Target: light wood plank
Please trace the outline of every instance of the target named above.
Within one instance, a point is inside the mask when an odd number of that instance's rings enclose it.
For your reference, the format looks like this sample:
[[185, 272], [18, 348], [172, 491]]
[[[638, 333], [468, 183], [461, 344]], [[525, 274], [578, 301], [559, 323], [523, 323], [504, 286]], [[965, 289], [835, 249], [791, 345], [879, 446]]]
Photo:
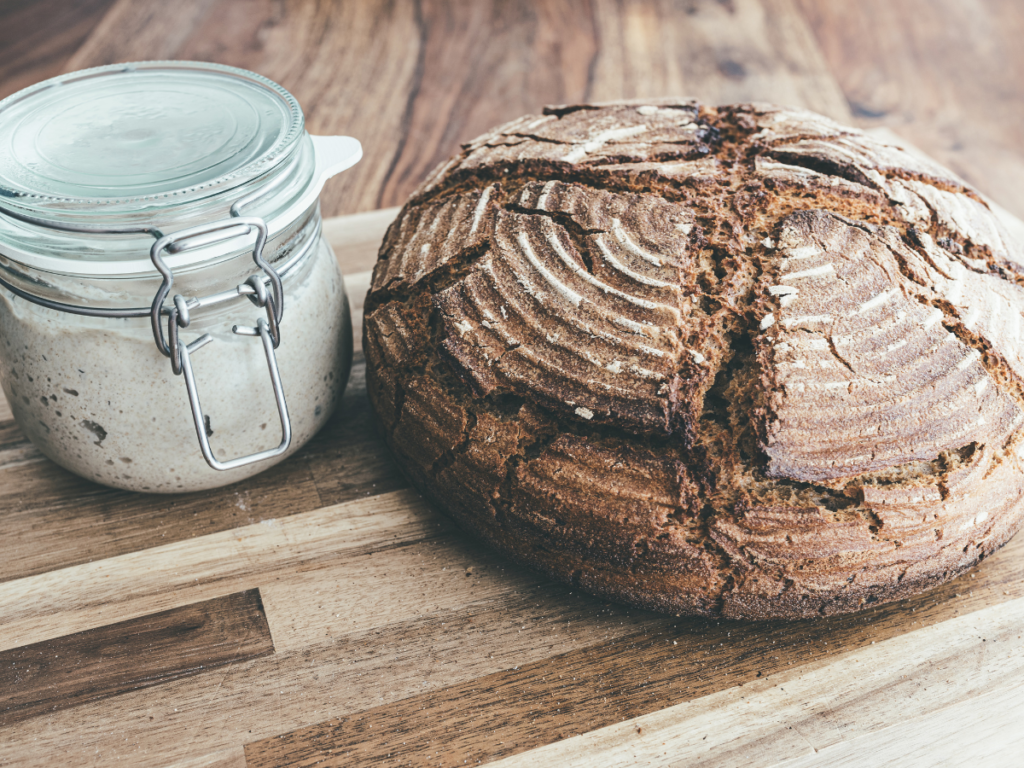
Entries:
[[[377, 259], [378, 252], [387, 229], [397, 216], [400, 208], [392, 207], [363, 213], [327, 218], [323, 222], [323, 235], [332, 246], [343, 273], [347, 276], [351, 273], [364, 272], [372, 269]], [[351, 288], [349, 292], [353, 296]]]
[[[679, 701], [697, 700], [802, 667], [815, 668], [843, 657], [846, 652], [918, 627], [943, 622], [957, 610], [948, 602], [927, 602], [927, 597], [895, 606], [873, 616], [849, 616], [830, 621], [767, 625], [670, 620], [650, 621], [640, 632], [497, 673], [346, 716], [342, 716], [245, 746], [249, 767], [316, 764], [326, 766], [375, 765], [389, 758], [403, 764], [428, 764], [442, 754], [447, 764], [478, 764], [545, 745], [570, 736], [670, 706]], [[856, 690], [858, 682], [846, 675], [842, 683]], [[595, 752], [585, 764], [602, 761]], [[1024, 587], [1010, 593], [1024, 598]], [[585, 618], [584, 625], [603, 626]]]
[[[561, 731], [547, 726], [551, 717], [564, 717], [573, 725], [572, 711], [554, 712], [558, 702], [583, 694], [607, 699], [606, 707], [625, 716], [652, 683], [649, 677], [661, 668], [674, 675], [681, 690], [692, 686], [694, 696], [753, 680], [757, 669], [768, 668], [773, 677], [789, 666], [836, 659], [854, 636], [867, 645], [867, 635], [884, 637], [910, 623], [901, 613], [876, 613], [877, 623], [865, 623], [867, 617], [846, 617], [842, 622], [758, 627], [760, 632], [729, 636], [740, 625], [688, 622], [603, 605], [589, 597], [568, 594], [564, 588], [539, 583], [531, 590], [512, 573], [508, 591], [501, 598], [471, 600], [471, 579], [461, 569], [469, 559], [490, 557], [468, 546], [459, 552], [438, 543], [431, 571], [399, 565], [382, 576], [404, 582], [395, 587], [415, 591], [417, 583], [431, 585], [424, 608], [444, 590], [462, 591], [461, 609], [427, 612], [392, 623], [393, 613], [369, 630], [350, 632], [343, 613], [332, 632], [305, 646], [226, 671], [221, 679], [184, 681], [71, 710], [4, 730], [0, 745], [0, 760], [18, 754], [26, 765], [46, 764], [34, 755], [59, 751], [73, 761], [96, 755], [128, 765], [152, 765], [225, 749], [238, 742], [265, 739], [278, 743], [277, 733], [332, 717], [359, 720], [374, 746], [397, 745], [396, 734], [415, 748], [451, 727], [446, 740], [456, 754], [463, 742], [504, 736], [505, 718], [523, 717], [539, 701], [540, 734], [549, 741]], [[496, 689], [498, 704], [482, 708], [476, 698], [492, 689], [492, 676], [520, 683]], [[387, 587], [380, 592], [351, 592], [384, 606], [392, 597]], [[604, 655], [618, 656], [620, 672], [613, 672], [600, 663]], [[759, 649], [770, 645], [777, 638], [779, 660], [772, 661]], [[268, 616], [275, 637], [282, 625], [267, 602]], [[438, 716], [439, 705], [462, 713], [446, 719]], [[289, 574], [262, 574], [272, 586]], [[511, 732], [538, 737], [527, 725]], [[359, 765], [339, 754], [337, 765]], [[448, 577], [443, 569], [454, 565], [460, 569]], [[623, 687], [616, 676], [624, 674], [631, 684]], [[364, 552], [352, 562], [378, 557]], [[918, 602], [918, 615], [925, 616], [927, 605]], [[319, 566], [315, 560], [293, 570]], [[974, 591], [991, 593], [995, 584]], [[327, 607], [313, 603], [310, 612]]]
[[165, 768], [246, 768], [243, 746], [239, 745], [209, 754], [178, 761], [170, 765], [165, 766]]
[[[175, 684], [121, 697], [123, 704], [100, 702], [4, 731], [13, 751], [29, 743], [138, 760], [174, 760], [227, 748], [251, 738], [268, 738], [287, 730], [380, 705], [389, 709], [361, 715], [368, 722], [414, 724], [426, 704], [460, 707], [501, 718], [514, 715], [523, 699], [513, 692], [534, 690], [541, 700], [593, 696], [596, 682], [613, 709], [629, 716], [644, 689], [665, 705], [753, 680], [762, 669], [773, 676], [792, 666], [806, 665], [925, 622], [933, 622], [1001, 600], [1024, 596], [1018, 547], [1012, 545], [992, 558], [964, 587], [953, 584], [906, 604], [824, 622], [755, 626], [756, 631], [731, 633], [743, 624], [688, 622], [610, 607], [543, 582], [518, 569], [496, 569], [492, 556], [449, 532], [446, 525], [406, 493], [370, 499], [263, 524], [0, 585], [0, 619], [7, 633], [53, 632], [56, 625], [102, 621], [106, 615], [144, 613], [177, 600], [193, 601], [217, 592], [261, 585], [272, 635], [287, 648], [278, 660], [256, 662], [225, 677], [219, 686]], [[496, 689], [501, 706], [468, 706], [475, 696]], [[570, 733], [593, 722], [592, 713], [577, 721], [569, 709], [564, 715]], [[429, 706], [423, 715], [430, 726], [449, 722]], [[480, 679], [485, 675], [511, 676], [508, 689]], [[558, 675], [580, 676], [579, 688], [566, 690]], [[607, 653], [621, 660], [615, 674], [599, 660]], [[531, 738], [556, 736], [559, 729], [545, 727]], [[966, 588], [971, 593], [955, 599], [953, 590]], [[492, 724], [471, 733], [494, 734]], [[435, 694], [433, 703], [421, 699], [425, 690]], [[173, 739], [172, 733], [189, 733], [190, 740]], [[429, 515], [435, 526], [416, 525]], [[665, 680], [652, 689], [651, 675]], [[168, 716], [176, 707], [189, 716]], [[505, 728], [519, 729], [514, 716]], [[135, 750], [123, 752], [125, 738]], [[159, 727], [146, 718], [159, 715]]]
[[[594, 600], [579, 595], [566, 600], [564, 590], [546, 585], [541, 589], [509, 589], [501, 600], [466, 601], [456, 610], [442, 610], [357, 632], [348, 632], [342, 615], [332, 635], [319, 638], [317, 643], [231, 667], [204, 679], [192, 678], [5, 727], [0, 738], [0, 763], [17, 759], [18, 766], [48, 765], [49, 755], [60, 753], [72, 764], [95, 761], [134, 765], [158, 765], [230, 748], [234, 744], [268, 737], [334, 716], [406, 699], [426, 691], [444, 691], [448, 686], [583, 647], [600, 638], [609, 641], [641, 630], [649, 615], [616, 608], [605, 610]], [[446, 556], [435, 559], [437, 572], [442, 570]], [[402, 580], [406, 590], [415, 589], [414, 582]]]
[[[211, 491], [179, 495], [139, 494], [107, 488], [80, 478], [37, 455], [24, 442], [23, 461], [8, 451], [0, 459], [0, 524], [4, 532], [5, 555], [0, 561], [0, 581], [13, 579], [201, 535], [217, 530], [226, 530], [271, 517], [280, 517], [322, 507], [324, 502], [317, 490], [313, 471], [303, 458], [314, 453], [321, 442], [307, 448], [300, 455], [244, 482]], [[328, 447], [336, 452], [352, 438], [363, 445], [371, 435], [332, 432], [347, 416], [343, 411], [316, 439], [327, 440], [333, 433], [339, 445]], [[386, 474], [390, 465], [380, 465]]]
[[[311, 562], [273, 572], [273, 578], [262, 577], [262, 590], [277, 651], [286, 653], [326, 642], [325, 638], [387, 626], [441, 612], [452, 612], [454, 618], [496, 601], [508, 601], [514, 593], [532, 594], [549, 583], [537, 575], [508, 565], [468, 545], [443, 523], [427, 538], [371, 556], [358, 555], [332, 558], [333, 562]], [[561, 605], [538, 596], [538, 603], [547, 602], [550, 613], [561, 613]]]
[[[882, 729], [888, 725], [968, 702], [997, 707], [1007, 700], [1002, 696], [984, 698], [994, 690], [1004, 691], [1024, 686], [1024, 654], [1020, 638], [1024, 622], [1024, 599], [1019, 599], [865, 647], [833, 661], [778, 675], [567, 740], [493, 764], [502, 768], [557, 765], [561, 766], [620, 765], [675, 766], [679, 765], [720, 766], [770, 765], [799, 757], [810, 765], [835, 765], [829, 761], [814, 762], [816, 751], [824, 757], [838, 745]], [[1002, 755], [1020, 737], [1016, 734], [996, 746]], [[943, 751], [928, 751], [933, 765]], [[1021, 702], [1018, 693], [1011, 700]]]
[[0, 651], [186, 604], [200, 599], [258, 586], [267, 572], [357, 548], [394, 545], [422, 539], [437, 528], [437, 520], [416, 492], [398, 491], [285, 518], [267, 518], [247, 526], [31, 576], [0, 584]]
[[870, 768], [881, 765], [898, 765], [902, 768], [931, 768], [937, 765], [982, 765], [986, 768], [1019, 768], [1024, 750], [1024, 685], [1007, 685], [1000, 681], [992, 692], [956, 704], [932, 714], [900, 722], [871, 734], [821, 750], [814, 754], [780, 764], [780, 768]]

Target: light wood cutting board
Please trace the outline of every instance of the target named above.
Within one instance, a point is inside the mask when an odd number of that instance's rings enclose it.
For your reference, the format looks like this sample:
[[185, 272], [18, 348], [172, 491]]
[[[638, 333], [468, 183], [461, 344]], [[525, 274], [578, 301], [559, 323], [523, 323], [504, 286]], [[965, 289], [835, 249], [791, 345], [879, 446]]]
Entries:
[[[0, 397], [0, 765], [208, 766], [525, 765], [1019, 765], [1024, 751], [1024, 542], [1020, 536], [970, 574], [917, 598], [847, 617], [792, 623], [736, 623], [672, 618], [607, 604], [515, 567], [461, 534], [408, 487], [375, 431], [366, 397], [362, 356], [359, 352], [342, 410], [328, 427], [294, 458], [260, 476], [223, 490], [181, 497], [140, 496], [91, 485], [54, 466], [25, 441]], [[357, 324], [379, 241], [395, 209], [330, 220], [324, 227], [346, 272]]]

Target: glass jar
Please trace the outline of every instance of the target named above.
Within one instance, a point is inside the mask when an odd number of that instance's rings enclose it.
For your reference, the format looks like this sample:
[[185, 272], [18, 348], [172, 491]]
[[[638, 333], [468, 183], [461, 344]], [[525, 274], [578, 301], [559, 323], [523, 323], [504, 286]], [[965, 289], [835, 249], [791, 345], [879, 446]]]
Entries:
[[0, 102], [0, 381], [19, 426], [44, 454], [75, 473], [104, 484], [131, 490], [172, 493], [217, 487], [251, 476], [294, 453], [327, 421], [342, 395], [351, 362], [352, 330], [344, 284], [333, 253], [322, 235], [319, 196], [325, 180], [361, 159], [360, 142], [347, 137], [310, 137], [295, 99], [277, 84], [245, 70], [194, 62], [148, 62], [95, 68], [41, 82]]

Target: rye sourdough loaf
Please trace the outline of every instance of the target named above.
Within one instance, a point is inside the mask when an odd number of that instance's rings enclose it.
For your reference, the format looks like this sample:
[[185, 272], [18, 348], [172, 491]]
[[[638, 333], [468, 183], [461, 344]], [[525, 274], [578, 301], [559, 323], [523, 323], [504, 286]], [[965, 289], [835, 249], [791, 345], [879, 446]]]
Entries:
[[466, 528], [515, 559], [601, 596], [672, 613], [761, 619], [841, 613], [914, 594], [960, 573], [1002, 545], [1021, 526], [1023, 505], [1024, 251], [974, 190], [945, 168], [809, 112], [755, 104], [710, 108], [686, 99], [553, 107], [507, 124], [471, 142], [430, 176], [404, 207], [383, 242], [366, 305], [365, 340], [369, 392], [390, 447], [416, 486]]

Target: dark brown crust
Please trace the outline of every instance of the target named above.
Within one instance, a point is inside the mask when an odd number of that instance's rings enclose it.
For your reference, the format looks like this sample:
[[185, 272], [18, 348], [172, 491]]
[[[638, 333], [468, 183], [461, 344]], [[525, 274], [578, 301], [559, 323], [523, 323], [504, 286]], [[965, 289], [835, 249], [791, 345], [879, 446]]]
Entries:
[[660, 611], [753, 619], [828, 615], [905, 597], [954, 577], [1005, 543], [1024, 521], [1021, 427], [1024, 423], [1024, 254], [976, 193], [947, 170], [810, 113], [756, 104], [707, 109], [689, 100], [558, 107], [512, 122], [470, 143], [417, 191], [386, 235], [367, 301], [364, 337], [369, 392], [389, 444], [416, 485], [468, 529], [519, 561], [594, 593]]

